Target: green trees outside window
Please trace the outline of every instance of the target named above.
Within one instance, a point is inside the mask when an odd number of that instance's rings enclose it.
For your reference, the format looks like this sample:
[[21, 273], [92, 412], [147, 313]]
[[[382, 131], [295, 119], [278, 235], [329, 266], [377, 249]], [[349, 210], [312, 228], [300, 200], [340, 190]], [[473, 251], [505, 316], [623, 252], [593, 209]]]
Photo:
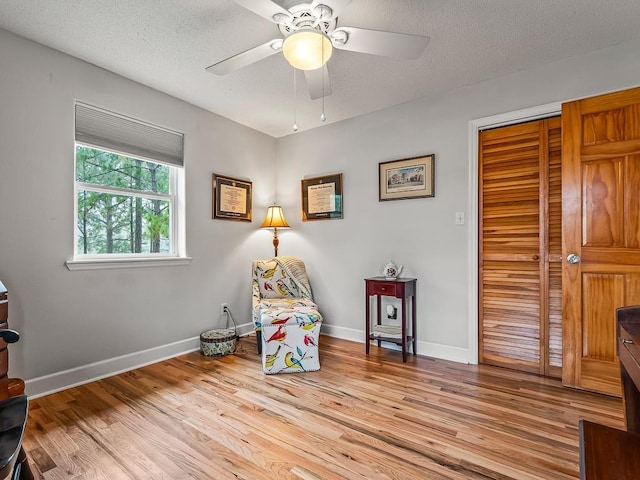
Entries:
[[100, 150], [76, 144], [77, 240], [77, 251], [78, 255], [115, 254], [152, 254], [172, 252], [171, 237], [171, 211], [173, 202], [171, 192], [171, 167], [165, 165]]

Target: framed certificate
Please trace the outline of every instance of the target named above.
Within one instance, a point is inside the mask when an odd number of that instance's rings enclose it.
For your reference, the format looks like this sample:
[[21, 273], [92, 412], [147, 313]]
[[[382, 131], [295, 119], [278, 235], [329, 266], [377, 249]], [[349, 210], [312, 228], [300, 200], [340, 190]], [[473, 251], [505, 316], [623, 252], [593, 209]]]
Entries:
[[343, 200], [342, 173], [324, 176], [302, 179], [301, 183], [302, 195], [302, 221], [312, 220], [333, 219], [343, 218]]
[[252, 218], [252, 182], [238, 179], [214, 173], [212, 182], [213, 214], [213, 219], [221, 219], [245, 221], [251, 222]]

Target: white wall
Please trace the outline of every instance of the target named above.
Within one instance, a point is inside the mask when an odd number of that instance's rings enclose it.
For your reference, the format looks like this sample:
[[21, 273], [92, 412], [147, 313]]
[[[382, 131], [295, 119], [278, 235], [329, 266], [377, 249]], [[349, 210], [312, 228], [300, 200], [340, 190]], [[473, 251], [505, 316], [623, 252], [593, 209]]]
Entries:
[[[266, 206], [278, 197], [293, 228], [280, 234], [280, 254], [301, 256], [306, 261], [317, 300], [325, 317], [325, 332], [360, 341], [364, 340], [364, 277], [376, 275], [378, 267], [390, 259], [405, 265], [403, 275], [418, 277], [418, 353], [464, 361], [469, 360], [470, 263], [471, 221], [469, 122], [473, 119], [625, 88], [640, 83], [640, 41], [540, 67], [321, 128], [276, 140], [106, 71], [0, 30], [0, 277], [10, 291], [10, 325], [22, 332], [22, 340], [10, 348], [11, 375], [26, 377], [29, 394], [36, 394], [82, 381], [86, 375], [101, 375], [197, 346], [197, 334], [218, 325], [219, 303], [228, 302], [240, 323], [249, 322], [250, 260], [271, 256], [270, 232], [258, 230]], [[73, 101], [77, 99], [186, 133], [187, 254], [194, 258], [190, 266], [70, 272], [63, 265], [73, 252]], [[378, 202], [377, 182], [378, 162], [426, 154], [436, 154], [436, 198]], [[339, 172], [344, 173], [344, 220], [300, 222], [300, 178]], [[215, 172], [251, 179], [254, 187], [254, 222], [211, 221], [211, 174]], [[466, 212], [467, 225], [454, 226], [455, 211]]]
[[[255, 258], [268, 257], [272, 251], [269, 232], [259, 230], [261, 216], [274, 198], [276, 141], [270, 137], [89, 64], [0, 30], [0, 277], [10, 292], [10, 326], [22, 332], [21, 342], [10, 347], [10, 374], [28, 379], [27, 390], [33, 394], [83, 380], [83, 376], [101, 374], [198, 346], [197, 337], [203, 330], [221, 326], [220, 303], [227, 301], [239, 323], [250, 322], [250, 262]], [[185, 133], [187, 254], [194, 259], [189, 266], [70, 272], [63, 264], [73, 254], [74, 126], [73, 107], [76, 99]], [[251, 179], [254, 187], [254, 222], [211, 220], [211, 177], [213, 172]]]
[[[418, 278], [418, 353], [463, 361], [474, 361], [469, 336], [470, 311], [475, 309], [468, 299], [473, 298], [470, 248], [476, 232], [469, 227], [472, 222], [470, 169], [469, 126], [471, 120], [527, 108], [626, 88], [640, 83], [640, 41], [550, 64], [453, 91], [436, 98], [429, 98], [280, 139], [278, 143], [278, 195], [293, 230], [281, 234], [281, 253], [301, 256], [307, 261], [316, 298], [325, 317], [324, 329], [334, 334], [364, 341], [364, 278], [378, 274], [378, 267], [391, 259], [404, 266], [403, 275]], [[436, 198], [378, 202], [378, 162], [429, 154], [436, 155]], [[344, 220], [300, 222], [300, 180], [304, 177], [343, 172], [344, 198]], [[456, 211], [466, 212], [467, 222], [463, 227], [454, 225]]]

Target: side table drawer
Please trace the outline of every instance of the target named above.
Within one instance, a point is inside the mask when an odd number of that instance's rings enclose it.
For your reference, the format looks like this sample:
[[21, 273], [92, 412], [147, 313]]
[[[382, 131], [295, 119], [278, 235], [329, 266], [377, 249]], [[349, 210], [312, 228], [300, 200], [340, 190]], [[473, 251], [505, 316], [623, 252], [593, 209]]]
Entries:
[[370, 287], [370, 293], [377, 295], [396, 296], [396, 285], [387, 283], [372, 283]]
[[629, 351], [630, 356], [634, 359], [636, 364], [640, 364], [640, 345], [636, 343], [634, 337], [624, 328], [620, 328], [619, 333], [619, 353], [623, 348]]

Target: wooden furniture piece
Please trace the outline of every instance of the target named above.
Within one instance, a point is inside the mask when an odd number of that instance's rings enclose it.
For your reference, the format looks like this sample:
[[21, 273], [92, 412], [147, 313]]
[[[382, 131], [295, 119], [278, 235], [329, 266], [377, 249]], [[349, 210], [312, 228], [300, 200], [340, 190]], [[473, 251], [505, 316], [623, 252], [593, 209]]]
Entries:
[[33, 476], [24, 450], [21, 445], [22, 437], [26, 422], [27, 410], [27, 399], [24, 393], [24, 382], [21, 378], [8, 378], [8, 355], [7, 344], [19, 341], [19, 333], [8, 329], [8, 292], [0, 280], [0, 480], [7, 478], [25, 480], [33, 480]]
[[640, 306], [620, 307], [616, 310], [617, 322], [618, 351], [620, 366], [620, 374], [623, 390], [623, 400], [627, 430], [629, 432], [640, 435]]
[[583, 420], [580, 421], [580, 464], [581, 480], [606, 480], [615, 479], [620, 480], [640, 478], [640, 407], [640, 306], [620, 307], [616, 311], [617, 348], [619, 357], [619, 366], [623, 392], [623, 400], [627, 432]]
[[580, 468], [581, 480], [637, 480], [640, 476], [640, 435], [634, 434], [581, 419], [579, 426], [580, 442]]
[[[8, 294], [7, 290], [0, 280], [0, 329], [4, 329], [8, 328]], [[6, 383], [8, 367], [8, 354], [6, 342], [0, 340], [0, 385]]]
[[[7, 343], [0, 337], [0, 399], [24, 394], [24, 380], [16, 378], [8, 378], [8, 356]], [[8, 329], [8, 291], [0, 280], [0, 329]], [[14, 341], [18, 340], [18, 336]]]
[[[381, 340], [401, 345], [403, 362], [407, 362], [407, 345], [412, 343], [412, 353], [416, 355], [416, 278], [401, 278], [390, 280], [383, 277], [365, 278], [365, 287], [366, 293], [365, 297], [366, 315], [366, 353], [368, 356], [370, 349], [370, 340], [377, 340], [380, 347]], [[385, 335], [384, 332], [376, 331], [375, 326], [372, 332], [370, 317], [370, 296], [377, 296], [377, 311], [376, 309], [377, 321], [376, 326], [382, 325], [381, 318], [381, 296], [388, 296], [398, 298], [402, 300], [402, 315], [400, 332], [400, 336], [395, 336]], [[411, 331], [407, 333], [407, 324], [406, 305], [409, 299], [411, 299]]]

